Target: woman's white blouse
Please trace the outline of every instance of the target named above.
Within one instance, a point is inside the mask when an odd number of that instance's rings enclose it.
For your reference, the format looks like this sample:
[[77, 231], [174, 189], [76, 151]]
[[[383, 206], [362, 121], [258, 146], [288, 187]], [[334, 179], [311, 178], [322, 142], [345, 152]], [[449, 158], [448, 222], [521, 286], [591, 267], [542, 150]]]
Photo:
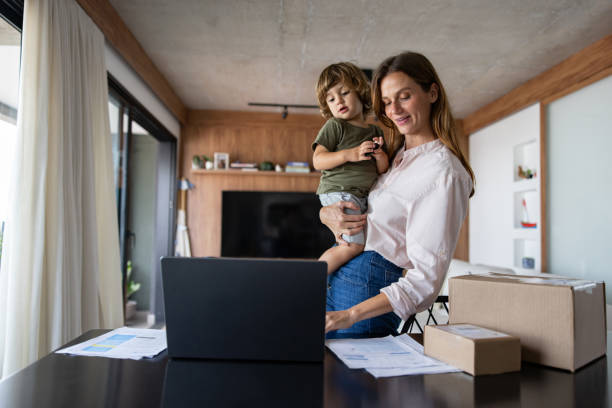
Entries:
[[391, 262], [407, 270], [403, 278], [380, 291], [388, 297], [394, 312], [404, 320], [430, 306], [438, 295], [448, 269], [467, 210], [469, 195], [472, 188], [472, 180], [460, 161], [438, 138], [437, 140], [403, 151], [398, 152], [389, 170], [379, 178], [368, 197], [367, 235], [365, 249], [375, 251]]

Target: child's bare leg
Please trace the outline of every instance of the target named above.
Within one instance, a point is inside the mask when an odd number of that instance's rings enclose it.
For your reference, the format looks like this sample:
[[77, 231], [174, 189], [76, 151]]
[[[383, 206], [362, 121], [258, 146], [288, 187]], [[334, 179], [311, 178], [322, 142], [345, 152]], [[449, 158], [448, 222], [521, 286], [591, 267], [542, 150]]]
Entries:
[[328, 267], [327, 270], [328, 275], [332, 273], [351, 259], [363, 251], [364, 247], [362, 244], [351, 243], [348, 245], [340, 245], [332, 247], [325, 251], [318, 260], [327, 262]]

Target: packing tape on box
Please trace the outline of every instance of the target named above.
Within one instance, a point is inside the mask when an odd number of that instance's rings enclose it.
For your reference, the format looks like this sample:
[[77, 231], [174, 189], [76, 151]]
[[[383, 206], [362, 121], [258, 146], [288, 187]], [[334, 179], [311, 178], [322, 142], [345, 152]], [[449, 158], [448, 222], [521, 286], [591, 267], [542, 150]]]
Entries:
[[499, 281], [526, 283], [527, 284], [544, 284], [554, 286], [571, 286], [575, 290], [580, 291], [584, 291], [591, 294], [593, 289], [596, 287], [596, 282], [588, 281], [580, 279], [552, 277], [541, 277], [522, 275], [513, 275], [494, 272], [486, 272], [488, 273], [476, 274], [475, 275], [492, 278]]

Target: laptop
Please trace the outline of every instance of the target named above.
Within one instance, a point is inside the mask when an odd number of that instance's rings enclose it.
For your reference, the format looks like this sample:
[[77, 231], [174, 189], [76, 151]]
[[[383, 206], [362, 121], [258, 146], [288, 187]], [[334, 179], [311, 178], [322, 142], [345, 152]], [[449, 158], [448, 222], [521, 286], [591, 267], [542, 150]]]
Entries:
[[297, 361], [322, 362], [324, 354], [324, 333], [327, 275], [325, 262], [297, 260], [218, 258], [194, 258], [162, 257], [161, 262], [168, 353], [169, 357], [244, 360]]

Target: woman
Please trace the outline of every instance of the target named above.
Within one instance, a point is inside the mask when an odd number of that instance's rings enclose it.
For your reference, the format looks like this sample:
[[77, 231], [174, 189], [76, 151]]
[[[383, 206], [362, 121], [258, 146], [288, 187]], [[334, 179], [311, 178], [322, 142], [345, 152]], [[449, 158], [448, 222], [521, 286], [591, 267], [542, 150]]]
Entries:
[[422, 54], [407, 52], [387, 59], [377, 68], [372, 81], [374, 111], [381, 122], [393, 131], [387, 143], [390, 153], [395, 152], [390, 169], [381, 176], [369, 195], [369, 208], [366, 215], [346, 215], [343, 208], [353, 208], [352, 204], [343, 202], [322, 208], [320, 214], [321, 221], [329, 227], [342, 245], [341, 234], [353, 234], [362, 230], [367, 222], [365, 251], [347, 263], [329, 278], [326, 321], [327, 337], [357, 337], [380, 336], [396, 333], [400, 320], [429, 307], [437, 296], [445, 277], [467, 209], [468, 200], [473, 194], [474, 175], [458, 146], [454, 122], [443, 86], [432, 64]]

